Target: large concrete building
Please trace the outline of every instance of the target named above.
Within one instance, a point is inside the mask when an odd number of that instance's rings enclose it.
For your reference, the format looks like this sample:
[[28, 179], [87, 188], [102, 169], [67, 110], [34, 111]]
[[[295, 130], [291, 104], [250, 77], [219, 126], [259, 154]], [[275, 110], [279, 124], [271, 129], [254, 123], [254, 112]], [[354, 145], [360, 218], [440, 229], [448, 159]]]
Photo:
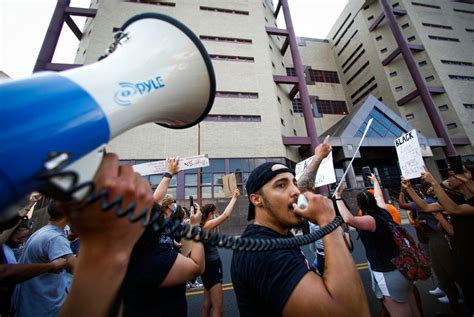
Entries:
[[[66, 21], [80, 40], [75, 65], [61, 65], [50, 63], [56, 37], [48, 33], [35, 70], [53, 69], [59, 70], [95, 62], [105, 52], [112, 40], [112, 31], [134, 15], [146, 12], [158, 12], [174, 17], [189, 27], [202, 41], [211, 57], [217, 79], [217, 93], [214, 105], [209, 115], [200, 125], [184, 130], [170, 130], [151, 124], [134, 128], [112, 141], [108, 148], [124, 160], [135, 164], [177, 155], [184, 157], [200, 153], [209, 155], [212, 165], [203, 169], [200, 181], [195, 170], [180, 174], [172, 183], [172, 192], [181, 200], [198, 193], [198, 184], [202, 185], [202, 198], [215, 200], [223, 197], [221, 176], [230, 172], [240, 172], [239, 183], [255, 166], [267, 160], [295, 163], [311, 155], [311, 150], [321, 137], [330, 134], [337, 175], [339, 179], [355, 151], [368, 117], [376, 120], [346, 180], [353, 187], [362, 184], [361, 167], [367, 165], [375, 167], [386, 187], [397, 187], [399, 173], [393, 139], [412, 129], [418, 129], [427, 165], [435, 172], [443, 172], [445, 153], [463, 155], [465, 161], [473, 161], [474, 123], [474, 82], [473, 25], [474, 5], [469, 1], [424, 0], [374, 1], [350, 0], [326, 39], [297, 38], [294, 33], [287, 0], [148, 0], [144, 1], [92, 0], [89, 9], [70, 8], [68, 0], [60, 0], [49, 29], [57, 29]], [[83, 30], [74, 27], [71, 15], [88, 16]], [[280, 13], [285, 16], [286, 26], [277, 27], [276, 18]], [[155, 186], [161, 179], [159, 175], [151, 175], [150, 182]]]

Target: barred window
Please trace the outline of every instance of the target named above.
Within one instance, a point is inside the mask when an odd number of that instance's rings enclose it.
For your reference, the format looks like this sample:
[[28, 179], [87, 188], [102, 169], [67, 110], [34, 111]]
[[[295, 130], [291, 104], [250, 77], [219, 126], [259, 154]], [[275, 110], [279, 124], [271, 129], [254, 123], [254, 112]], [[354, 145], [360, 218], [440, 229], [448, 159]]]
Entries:
[[286, 70], [287, 76], [297, 76], [295, 69], [296, 68], [287, 67]]
[[309, 71], [310, 79], [314, 82], [335, 83], [340, 83], [337, 73], [338, 72], [330, 71], [326, 71], [316, 70], [310, 69]]

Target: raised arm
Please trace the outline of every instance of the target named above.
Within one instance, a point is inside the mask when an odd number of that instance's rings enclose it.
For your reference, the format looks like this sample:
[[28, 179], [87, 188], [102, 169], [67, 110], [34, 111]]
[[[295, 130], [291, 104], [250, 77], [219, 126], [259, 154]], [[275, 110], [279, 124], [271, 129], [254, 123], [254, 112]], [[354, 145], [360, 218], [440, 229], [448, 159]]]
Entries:
[[[200, 275], [203, 274], [205, 267], [205, 262], [204, 247], [202, 243], [193, 241], [192, 244], [190, 258], [179, 253], [171, 269], [159, 287], [167, 287], [174, 286], [185, 283], [187, 281], [191, 280]], [[195, 206], [190, 209], [191, 214], [190, 221], [191, 227], [199, 226], [202, 215], [199, 204], [194, 204]]]
[[474, 214], [474, 206], [469, 206], [471, 205], [465, 204], [457, 205], [446, 193], [443, 189], [433, 177], [427, 168], [425, 166], [425, 172], [422, 174], [421, 178], [432, 185], [435, 191], [438, 200], [444, 209], [448, 214], [461, 215], [470, 215]]
[[324, 158], [326, 158], [332, 150], [332, 148], [329, 144], [329, 136], [326, 136], [323, 143], [318, 145], [315, 149], [315, 154], [313, 159], [309, 165], [304, 172], [304, 174], [299, 178], [298, 183], [298, 187], [301, 192], [314, 192], [314, 187], [316, 175], [319, 167]]
[[230, 217], [231, 214], [237, 200], [237, 199], [240, 195], [240, 191], [237, 189], [235, 189], [232, 196], [231, 200], [226, 208], [223, 213], [216, 218], [211, 220], [207, 221], [203, 228], [207, 230], [211, 230], [215, 228]]
[[362, 216], [356, 216], [358, 217], [353, 216], [352, 212], [348, 209], [346, 205], [342, 199], [342, 193], [344, 189], [343, 185], [341, 184], [338, 189], [335, 196], [337, 206], [340, 213], [345, 223], [354, 227], [358, 229], [372, 232], [376, 230], [376, 224], [375, 219], [371, 216], [366, 215]]
[[374, 174], [370, 174], [372, 175], [368, 178], [373, 182], [374, 188], [374, 196], [376, 200], [378, 207], [387, 210], [386, 202], [385, 202], [382, 190], [377, 178], [376, 178]]
[[175, 157], [177, 158], [170, 158], [166, 160], [166, 172], [162, 178], [161, 182], [160, 183], [153, 194], [153, 199], [155, 203], [161, 204], [161, 202], [165, 196], [168, 190], [169, 185], [173, 176], [177, 174], [179, 171], [178, 162], [179, 164], [179, 157]]
[[436, 203], [427, 204], [415, 191], [412, 187], [410, 181], [408, 180], [403, 179], [401, 183], [401, 187], [410, 197], [415, 203], [415, 204], [419, 207], [425, 212], [438, 212], [443, 210], [443, 208], [440, 204]]
[[[102, 211], [100, 200], [89, 205], [85, 204], [64, 206], [68, 215], [68, 219], [76, 232], [81, 238], [81, 245], [74, 271], [74, 279], [68, 296], [59, 315], [64, 316], [107, 316], [112, 308], [112, 304], [125, 275], [132, 249], [138, 239], [145, 229], [140, 221], [132, 223], [127, 217], [117, 217], [113, 211]], [[119, 166], [117, 156], [108, 152], [104, 158], [96, 176], [94, 180], [98, 192], [103, 189], [107, 189], [109, 194], [108, 201], [113, 201], [119, 197], [123, 199], [122, 207], [135, 203], [135, 216], [142, 213], [144, 209], [151, 210], [153, 202], [152, 193], [149, 183], [138, 174], [129, 166]]]
[[[369, 308], [364, 289], [353, 259], [346, 246], [339, 230], [335, 230], [323, 238], [325, 253], [325, 269], [322, 278], [312, 272], [308, 272], [300, 281], [292, 292], [283, 309], [283, 316], [346, 316], [350, 311], [352, 316], [370, 316]], [[302, 210], [295, 206], [294, 212], [314, 223], [318, 223], [323, 227], [335, 218], [335, 213], [332, 201], [324, 196], [306, 193], [309, 203], [308, 209]]]
[[449, 236], [454, 236], [454, 230], [452, 224], [450, 224], [441, 212], [437, 212], [433, 214], [434, 216], [438, 221], [442, 229], [444, 229]]
[[398, 201], [400, 209], [401, 208], [410, 211], [415, 211], [416, 209], [411, 204], [407, 203], [406, 198], [406, 196], [404, 190], [401, 190], [399, 196], [399, 201]]

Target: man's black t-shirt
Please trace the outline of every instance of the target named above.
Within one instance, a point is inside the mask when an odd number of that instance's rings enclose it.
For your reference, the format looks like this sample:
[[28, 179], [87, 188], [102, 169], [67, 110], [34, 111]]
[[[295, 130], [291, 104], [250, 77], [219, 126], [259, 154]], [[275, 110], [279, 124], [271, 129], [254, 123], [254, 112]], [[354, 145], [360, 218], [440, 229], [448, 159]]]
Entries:
[[388, 224], [389, 214], [385, 211], [379, 213], [369, 214], [375, 219], [376, 225], [376, 229], [374, 232], [358, 230], [361, 240], [364, 245], [368, 262], [370, 263], [371, 269], [377, 272], [388, 272], [396, 269], [396, 267], [390, 260], [398, 255], [398, 249], [394, 241], [392, 232]]
[[[298, 283], [309, 271], [309, 267], [307, 259], [299, 248], [259, 252], [238, 251], [234, 251], [232, 260], [231, 273], [234, 288], [241, 316], [280, 316], [283, 309], [289, 297]], [[268, 239], [286, 237], [266, 227], [250, 224], [246, 229], [241, 237]]]
[[178, 255], [178, 253], [167, 243], [159, 243], [165, 239], [157, 235], [148, 227], [138, 241], [133, 250], [126, 275], [122, 286], [121, 293], [124, 304], [124, 316], [187, 316], [187, 304], [185, 294], [185, 285], [163, 288], [159, 287], [172, 267]]

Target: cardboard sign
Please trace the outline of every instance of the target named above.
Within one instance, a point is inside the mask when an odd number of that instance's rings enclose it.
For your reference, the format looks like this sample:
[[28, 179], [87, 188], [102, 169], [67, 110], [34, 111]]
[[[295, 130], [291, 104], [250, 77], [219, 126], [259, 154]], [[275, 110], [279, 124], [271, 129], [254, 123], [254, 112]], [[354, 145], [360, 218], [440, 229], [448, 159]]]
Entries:
[[233, 193], [237, 187], [236, 175], [233, 173], [225, 175], [222, 178], [223, 182], [224, 194], [226, 198], [231, 198], [233, 195]]
[[[166, 160], [162, 160], [160, 161], [155, 161], [141, 164], [133, 165], [133, 170], [143, 176], [156, 174], [160, 174], [166, 172]], [[208, 156], [207, 155], [201, 155], [183, 158], [179, 158], [178, 166], [180, 171], [183, 170], [205, 167], [210, 165]]]
[[411, 179], [420, 177], [422, 172], [424, 172], [424, 163], [417, 135], [416, 130], [412, 130], [393, 141], [395, 145], [397, 154], [399, 160], [399, 164], [402, 174], [405, 179]]
[[[328, 156], [322, 161], [318, 169], [315, 180], [315, 187], [319, 187], [334, 183], [336, 182], [336, 177], [333, 162], [333, 157], [331, 151]], [[295, 178], [298, 180], [303, 175], [305, 170], [311, 163], [315, 156], [313, 156], [297, 164], [295, 168], [295, 174], [296, 174]]]

